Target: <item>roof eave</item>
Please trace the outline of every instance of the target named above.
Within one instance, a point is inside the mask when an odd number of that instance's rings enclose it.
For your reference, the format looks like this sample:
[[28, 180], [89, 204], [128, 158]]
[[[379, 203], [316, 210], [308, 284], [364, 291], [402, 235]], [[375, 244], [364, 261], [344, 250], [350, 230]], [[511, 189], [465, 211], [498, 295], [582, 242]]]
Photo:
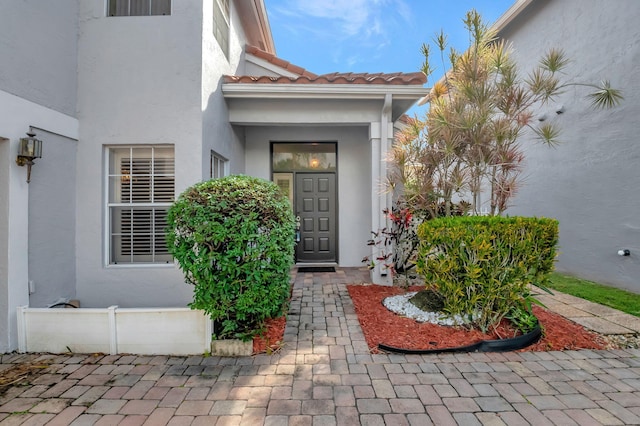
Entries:
[[221, 86], [225, 98], [251, 98], [257, 96], [264, 98], [314, 98], [337, 99], [374, 99], [383, 98], [385, 94], [390, 94], [399, 99], [418, 99], [427, 95], [430, 89], [415, 85], [369, 85], [357, 84], [353, 85], [347, 84], [266, 84], [235, 83], [226, 83]]
[[234, 3], [238, 11], [248, 44], [254, 45], [267, 52], [275, 55], [275, 46], [271, 31], [264, 0], [236, 0]]
[[499, 33], [517, 17], [525, 9], [535, 0], [517, 0], [510, 8], [497, 19], [491, 27], [496, 33]]

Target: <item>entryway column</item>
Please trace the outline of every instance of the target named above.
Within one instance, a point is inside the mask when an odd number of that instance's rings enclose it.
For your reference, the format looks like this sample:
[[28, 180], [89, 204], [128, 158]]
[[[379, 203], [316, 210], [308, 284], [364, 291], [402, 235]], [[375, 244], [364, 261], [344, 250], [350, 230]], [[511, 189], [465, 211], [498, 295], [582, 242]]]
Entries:
[[26, 181], [26, 169], [16, 166], [15, 159], [17, 154], [18, 138], [23, 136], [18, 134], [11, 138], [0, 137], [0, 353], [5, 353], [17, 348], [17, 329], [15, 311], [18, 306], [28, 305], [29, 301], [28, 288], [28, 223], [27, 217], [28, 207], [28, 185]]
[[[393, 128], [392, 123], [372, 122], [370, 126], [371, 166], [371, 215], [372, 231], [376, 232], [389, 227], [388, 220], [383, 211], [391, 208], [391, 195], [386, 191], [385, 184], [387, 173], [386, 157], [393, 137]], [[392, 271], [383, 265], [387, 262], [377, 260], [377, 258], [389, 252], [393, 247], [381, 247], [375, 245], [371, 247], [371, 258], [376, 265], [371, 271], [371, 279], [373, 283], [384, 285], [392, 285]]]

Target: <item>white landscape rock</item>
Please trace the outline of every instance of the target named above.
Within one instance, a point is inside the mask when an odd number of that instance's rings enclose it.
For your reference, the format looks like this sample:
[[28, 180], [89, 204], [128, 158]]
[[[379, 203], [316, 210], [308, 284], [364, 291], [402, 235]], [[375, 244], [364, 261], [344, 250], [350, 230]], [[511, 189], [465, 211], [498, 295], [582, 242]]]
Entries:
[[431, 312], [422, 310], [409, 301], [410, 298], [414, 296], [417, 292], [409, 292], [404, 294], [386, 297], [382, 302], [385, 307], [395, 313], [415, 320], [418, 322], [427, 322], [440, 325], [451, 325], [449, 326], [462, 325], [469, 322], [459, 315], [453, 316], [449, 316], [441, 312]]

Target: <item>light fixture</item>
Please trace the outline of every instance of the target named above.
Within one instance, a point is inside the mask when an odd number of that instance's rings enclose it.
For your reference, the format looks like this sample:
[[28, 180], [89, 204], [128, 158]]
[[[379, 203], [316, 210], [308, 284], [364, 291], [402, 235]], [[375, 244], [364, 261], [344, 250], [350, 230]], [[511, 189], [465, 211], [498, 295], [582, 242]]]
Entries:
[[27, 183], [30, 183], [31, 168], [34, 163], [34, 159], [42, 157], [42, 141], [36, 138], [36, 134], [31, 131], [26, 133], [28, 137], [19, 139], [20, 140], [16, 162], [19, 166], [27, 165]]
[[319, 160], [316, 158], [312, 158], [310, 162], [311, 169], [312, 168], [317, 168], [319, 165]]

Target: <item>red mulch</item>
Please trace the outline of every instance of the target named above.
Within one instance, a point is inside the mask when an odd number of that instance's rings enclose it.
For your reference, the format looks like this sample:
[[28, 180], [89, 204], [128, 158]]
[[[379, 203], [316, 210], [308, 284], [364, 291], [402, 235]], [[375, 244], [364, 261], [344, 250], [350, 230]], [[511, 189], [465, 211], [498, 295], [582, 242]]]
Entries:
[[265, 331], [261, 336], [256, 336], [253, 340], [253, 354], [272, 353], [278, 350], [282, 345], [286, 322], [286, 315], [281, 317], [267, 320], [265, 326]]
[[[484, 334], [476, 330], [471, 331], [460, 327], [442, 326], [429, 323], [419, 323], [414, 320], [395, 314], [382, 305], [382, 300], [386, 297], [406, 292], [402, 288], [372, 285], [348, 285], [347, 288], [353, 302], [368, 345], [373, 353], [377, 352], [379, 342], [390, 346], [408, 349], [436, 349], [463, 346], [475, 343], [481, 340], [491, 340], [514, 336], [516, 332], [507, 321], [503, 321], [498, 330], [488, 334]], [[606, 349], [606, 342], [602, 337], [563, 317], [535, 305], [534, 312], [542, 327], [544, 336], [536, 343], [520, 351], [570, 350], [579, 349]]]
[[[419, 323], [411, 319], [395, 314], [382, 305], [382, 300], [386, 297], [403, 293], [403, 288], [373, 285], [348, 285], [347, 288], [353, 302], [368, 345], [373, 353], [378, 352], [378, 343], [405, 349], [431, 349], [446, 348], [469, 345], [482, 340], [491, 340], [514, 336], [517, 332], [505, 321], [492, 333], [484, 334], [476, 330], [471, 331], [460, 327], [443, 326], [427, 323]], [[537, 351], [591, 349], [605, 349], [608, 343], [598, 334], [587, 330], [583, 327], [559, 315], [537, 306], [533, 306], [534, 312], [543, 329], [543, 336], [537, 343], [519, 351]], [[253, 338], [253, 354], [272, 353], [278, 350], [282, 345], [286, 321], [286, 316], [266, 321], [264, 335]]]

